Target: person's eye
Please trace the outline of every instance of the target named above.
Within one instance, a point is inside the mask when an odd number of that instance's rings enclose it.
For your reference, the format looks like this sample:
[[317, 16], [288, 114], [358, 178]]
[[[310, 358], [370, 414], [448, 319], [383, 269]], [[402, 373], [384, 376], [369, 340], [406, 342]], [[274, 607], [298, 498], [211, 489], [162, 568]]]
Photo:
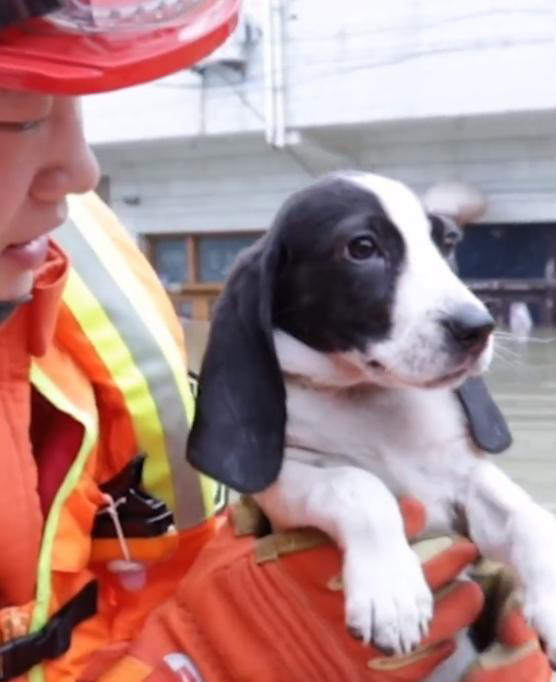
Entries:
[[380, 254], [375, 241], [369, 236], [358, 236], [351, 240], [346, 247], [346, 254], [350, 260], [357, 261], [366, 261]]
[[25, 132], [37, 129], [43, 123], [43, 119], [35, 119], [37, 120], [17, 121], [0, 121], [0, 131], [11, 132]]

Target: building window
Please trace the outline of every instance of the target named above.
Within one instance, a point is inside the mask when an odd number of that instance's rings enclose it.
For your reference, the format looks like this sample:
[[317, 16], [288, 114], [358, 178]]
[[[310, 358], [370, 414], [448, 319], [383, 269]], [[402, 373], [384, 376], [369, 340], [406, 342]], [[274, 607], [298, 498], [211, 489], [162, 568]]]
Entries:
[[233, 263], [240, 252], [249, 246], [261, 236], [262, 232], [248, 232], [250, 233], [197, 234], [145, 235], [148, 256], [172, 300], [179, 316], [184, 320], [191, 319], [209, 320], [225, 279]]
[[484, 301], [499, 320], [509, 323], [510, 312], [513, 303], [526, 303], [536, 324], [551, 325], [556, 324], [556, 287], [554, 279], [554, 264], [556, 260], [556, 223], [498, 224], [481, 223], [465, 227], [463, 240], [458, 249], [457, 256], [460, 275], [477, 295]]
[[191, 319], [194, 317], [193, 308], [193, 301], [186, 299], [182, 299], [175, 305], [178, 316], [184, 319]]
[[224, 236], [218, 237], [208, 236], [198, 237], [198, 247], [199, 281], [204, 282], [221, 282], [225, 280], [233, 263], [240, 251], [251, 245], [257, 237], [249, 236]]
[[155, 239], [152, 244], [152, 258], [153, 264], [164, 286], [170, 291], [178, 291], [189, 278], [188, 267], [188, 244], [185, 238], [181, 237], [170, 237], [166, 238]]

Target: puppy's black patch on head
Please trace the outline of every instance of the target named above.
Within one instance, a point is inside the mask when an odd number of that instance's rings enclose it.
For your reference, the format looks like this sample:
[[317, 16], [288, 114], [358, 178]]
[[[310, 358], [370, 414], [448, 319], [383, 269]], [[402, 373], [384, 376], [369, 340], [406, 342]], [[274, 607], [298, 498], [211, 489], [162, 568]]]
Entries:
[[388, 338], [392, 325], [392, 309], [396, 282], [405, 260], [405, 246], [401, 234], [389, 218], [376, 195], [343, 177], [328, 176], [293, 196], [279, 213], [272, 230], [275, 238], [280, 240], [284, 256], [277, 273], [273, 312], [273, 324], [320, 352], [328, 352], [364, 349], [369, 342]]

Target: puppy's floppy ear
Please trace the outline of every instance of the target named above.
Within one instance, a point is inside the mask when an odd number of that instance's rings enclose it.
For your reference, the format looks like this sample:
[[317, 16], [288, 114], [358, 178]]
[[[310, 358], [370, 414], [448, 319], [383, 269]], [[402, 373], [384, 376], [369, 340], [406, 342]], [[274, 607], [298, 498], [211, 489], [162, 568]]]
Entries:
[[195, 417], [188, 443], [187, 458], [194, 467], [238, 491], [248, 493], [261, 491], [277, 479], [281, 466], [285, 442], [286, 398], [285, 389], [273, 342], [272, 317], [273, 293], [282, 250], [277, 235], [270, 232], [240, 257], [216, 306], [207, 348], [200, 375]]
[[491, 396], [485, 383], [480, 377], [473, 377], [467, 379], [464, 383], [456, 392], [464, 411], [472, 440], [478, 448], [493, 454], [498, 454], [509, 448], [512, 443], [512, 437], [506, 421], [498, 407]]

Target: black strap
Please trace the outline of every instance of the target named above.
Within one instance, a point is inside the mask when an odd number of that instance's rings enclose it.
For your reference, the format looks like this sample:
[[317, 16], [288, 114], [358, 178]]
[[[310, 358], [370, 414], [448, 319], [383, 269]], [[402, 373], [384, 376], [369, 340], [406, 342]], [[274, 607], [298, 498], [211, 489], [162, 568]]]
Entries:
[[85, 620], [93, 616], [97, 611], [97, 605], [98, 587], [97, 582], [93, 580], [55, 614], [42, 629], [37, 632], [17, 638], [0, 646], [0, 682], [4, 682], [23, 675], [36, 665], [47, 659], [55, 659], [70, 649], [72, 630]]
[[[167, 533], [174, 524], [173, 515], [164, 502], [148, 494], [142, 487], [143, 469], [146, 457], [142, 455], [138, 455], [120, 472], [114, 477], [100, 486], [101, 491], [110, 494], [117, 507], [118, 516], [125, 538], [143, 538], [158, 537]], [[93, 538], [116, 538], [117, 534], [112, 520], [103, 507], [95, 518], [92, 533]]]
[[7, 320], [20, 306], [32, 300], [32, 295], [28, 294], [26, 295], [15, 299], [10, 301], [0, 301], [0, 324]]

